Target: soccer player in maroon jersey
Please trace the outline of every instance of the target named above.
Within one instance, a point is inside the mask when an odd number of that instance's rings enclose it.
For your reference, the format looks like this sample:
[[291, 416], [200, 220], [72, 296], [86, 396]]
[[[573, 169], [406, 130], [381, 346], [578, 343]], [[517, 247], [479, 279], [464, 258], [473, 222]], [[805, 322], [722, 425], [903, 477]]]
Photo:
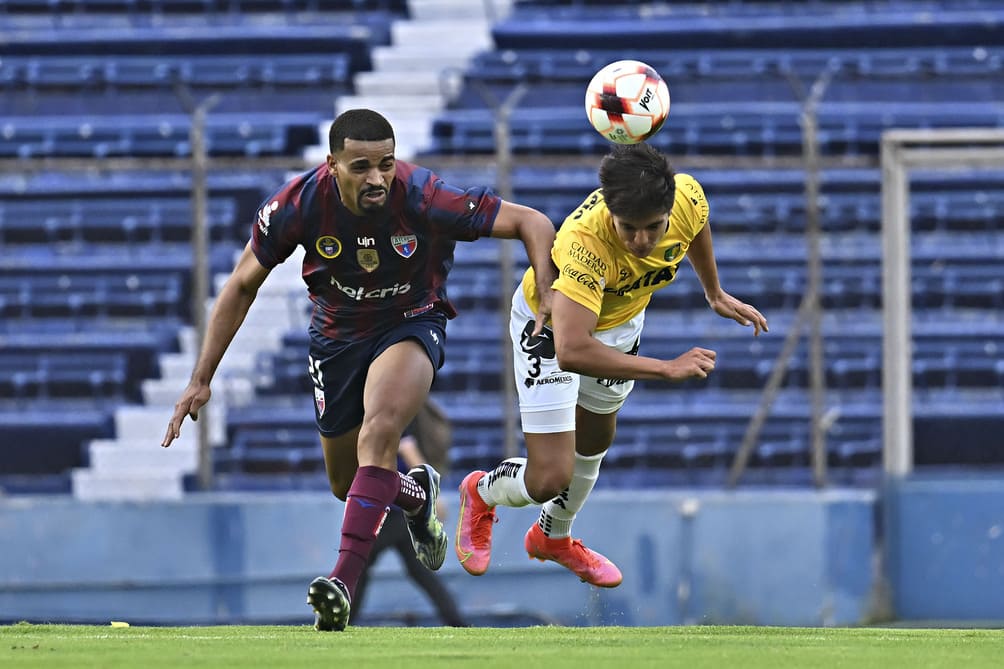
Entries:
[[288, 258], [298, 245], [306, 249], [301, 273], [314, 307], [310, 325], [309, 368], [314, 384], [315, 415], [332, 493], [346, 502], [337, 563], [328, 577], [318, 577], [309, 585], [308, 600], [315, 612], [315, 627], [322, 631], [343, 630], [349, 618], [352, 594], [391, 504], [405, 511], [419, 559], [430, 569], [439, 569], [445, 557], [447, 538], [435, 511], [440, 475], [428, 464], [400, 475], [395, 464], [401, 435], [426, 400], [436, 371], [443, 365], [446, 321], [457, 315], [446, 294], [446, 278], [453, 264], [454, 243], [488, 236], [521, 240], [538, 279], [536, 284], [544, 299], [535, 323], [540, 332], [550, 313], [551, 283], [558, 274], [549, 257], [555, 235], [553, 223], [537, 210], [503, 200], [484, 187], [461, 189], [445, 183], [428, 169], [396, 159], [393, 128], [383, 116], [371, 110], [357, 109], [338, 115], [329, 132], [330, 153], [325, 163], [290, 180], [261, 204], [250, 240], [216, 300], [210, 316], [206, 336], [190, 380], [177, 403], [162, 444], [166, 448], [177, 437], [186, 414], [194, 420], [211, 397], [210, 382], [224, 354], [271, 269]]

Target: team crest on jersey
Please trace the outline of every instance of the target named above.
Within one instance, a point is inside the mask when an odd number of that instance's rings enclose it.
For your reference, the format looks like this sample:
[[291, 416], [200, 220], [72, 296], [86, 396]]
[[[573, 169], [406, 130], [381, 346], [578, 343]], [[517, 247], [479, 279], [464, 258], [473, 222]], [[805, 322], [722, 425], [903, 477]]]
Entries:
[[664, 256], [664, 260], [669, 261], [673, 260], [677, 256], [681, 249], [681, 244], [677, 243], [665, 251]]
[[413, 234], [407, 235], [399, 235], [391, 236], [391, 242], [396, 252], [401, 256], [405, 258], [411, 257], [417, 248], [417, 237]]
[[327, 259], [332, 259], [337, 257], [342, 252], [342, 246], [339, 240], [332, 236], [322, 236], [316, 240], [316, 249], [321, 256]]
[[325, 409], [325, 398], [323, 390], [319, 388], [315, 387], [314, 390], [315, 400], [318, 416], [321, 417], [324, 415]]
[[373, 272], [379, 265], [379, 257], [377, 251], [374, 249], [358, 249], [356, 253], [359, 265], [367, 272]]

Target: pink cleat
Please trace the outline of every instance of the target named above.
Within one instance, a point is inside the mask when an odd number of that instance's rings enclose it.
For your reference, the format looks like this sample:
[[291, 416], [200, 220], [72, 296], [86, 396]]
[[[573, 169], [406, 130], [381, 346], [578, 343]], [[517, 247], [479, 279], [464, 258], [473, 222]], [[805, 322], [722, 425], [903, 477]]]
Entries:
[[536, 523], [526, 533], [524, 545], [530, 558], [542, 561], [551, 560], [563, 566], [573, 572], [584, 582], [600, 587], [614, 588], [622, 582], [622, 575], [618, 567], [603, 555], [585, 547], [580, 540], [569, 537], [554, 539], [547, 537]]
[[487, 505], [482, 499], [477, 490], [477, 484], [486, 472], [478, 470], [467, 475], [459, 486], [460, 502], [455, 547], [455, 552], [462, 567], [472, 575], [483, 575], [489, 566], [491, 551], [491, 536], [494, 523], [496, 519], [494, 508]]

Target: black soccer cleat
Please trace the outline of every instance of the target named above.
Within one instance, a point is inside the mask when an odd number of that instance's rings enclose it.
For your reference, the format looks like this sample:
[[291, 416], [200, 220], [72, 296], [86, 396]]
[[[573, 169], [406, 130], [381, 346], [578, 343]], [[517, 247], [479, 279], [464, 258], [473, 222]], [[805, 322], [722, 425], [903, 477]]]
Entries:
[[426, 504], [414, 516], [407, 516], [407, 523], [418, 560], [430, 570], [438, 570], [445, 560], [448, 538], [445, 530], [436, 514], [436, 506], [440, 491], [440, 476], [431, 465], [423, 464], [413, 468], [407, 473], [418, 482], [426, 492]]
[[309, 586], [307, 602], [315, 612], [315, 629], [319, 631], [343, 631], [347, 624], [350, 613], [350, 598], [346, 586], [337, 578], [330, 579], [322, 576], [313, 580]]

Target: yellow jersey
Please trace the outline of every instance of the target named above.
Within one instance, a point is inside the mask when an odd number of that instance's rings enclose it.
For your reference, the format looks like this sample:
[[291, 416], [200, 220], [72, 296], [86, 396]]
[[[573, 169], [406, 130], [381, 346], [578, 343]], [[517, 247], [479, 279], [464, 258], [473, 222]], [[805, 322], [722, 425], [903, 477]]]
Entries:
[[[565, 219], [556, 236], [551, 255], [559, 273], [552, 285], [553, 289], [594, 312], [598, 316], [597, 331], [610, 329], [626, 322], [646, 308], [653, 292], [671, 283], [692, 241], [708, 222], [709, 207], [701, 185], [690, 175], [678, 173], [675, 177], [676, 193], [667, 231], [649, 256], [640, 259], [631, 253], [616, 234], [612, 217], [599, 189], [590, 194], [580, 206]], [[521, 287], [528, 304], [536, 311], [539, 303], [532, 266], [524, 274]]]

